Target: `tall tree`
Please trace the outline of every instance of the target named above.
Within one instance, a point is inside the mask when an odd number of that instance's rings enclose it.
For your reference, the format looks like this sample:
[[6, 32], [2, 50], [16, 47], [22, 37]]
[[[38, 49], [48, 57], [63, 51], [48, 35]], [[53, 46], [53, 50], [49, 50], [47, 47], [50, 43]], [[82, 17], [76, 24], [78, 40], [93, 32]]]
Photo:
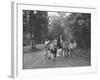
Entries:
[[46, 11], [40, 11], [28, 10], [24, 10], [23, 13], [23, 31], [26, 32], [30, 33], [30, 37], [32, 42], [32, 48], [36, 47], [35, 46], [34, 47], [35, 43], [40, 43], [42, 39], [43, 41], [46, 36], [47, 31], [48, 33], [48, 16]]

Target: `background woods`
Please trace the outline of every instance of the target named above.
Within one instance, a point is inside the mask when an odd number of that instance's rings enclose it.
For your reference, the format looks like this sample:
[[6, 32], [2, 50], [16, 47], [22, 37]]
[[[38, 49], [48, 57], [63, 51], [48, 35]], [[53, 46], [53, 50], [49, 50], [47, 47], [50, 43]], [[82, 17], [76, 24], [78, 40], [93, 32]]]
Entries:
[[56, 15], [52, 15], [49, 13], [53, 13], [52, 12], [42, 11], [25, 10], [23, 10], [23, 39], [24, 44], [23, 42], [24, 47], [26, 45], [30, 45], [31, 43], [32, 47], [32, 48], [36, 47], [36, 44], [41, 43], [45, 43], [43, 42], [47, 39], [52, 40], [58, 36], [59, 35], [63, 35], [63, 36], [65, 40], [70, 39], [72, 39], [76, 41], [78, 45], [79, 48], [90, 48], [91, 44], [90, 46], [91, 40], [90, 42], [91, 36], [91, 14], [87, 13], [71, 13], [57, 12], [53, 12], [55, 13], [56, 13]]
[[[27, 10], [23, 10], [23, 26], [24, 38], [23, 36], [24, 41], [28, 40], [25, 38], [29, 38], [30, 39], [29, 42], [31, 41], [32, 45], [32, 49], [34, 44], [35, 43], [39, 43], [44, 42], [45, 39], [47, 35], [48, 29], [48, 19], [47, 15], [48, 17], [47, 12], [41, 11], [35, 11]], [[25, 42], [24, 45], [26, 45]], [[27, 37], [28, 36], [30, 37]]]

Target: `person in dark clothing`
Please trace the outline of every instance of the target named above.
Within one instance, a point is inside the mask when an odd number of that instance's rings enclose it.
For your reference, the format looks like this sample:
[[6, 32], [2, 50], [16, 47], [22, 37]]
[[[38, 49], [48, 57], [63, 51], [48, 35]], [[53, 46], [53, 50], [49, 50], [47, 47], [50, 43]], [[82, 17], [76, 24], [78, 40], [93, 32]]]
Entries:
[[60, 38], [59, 36], [57, 40], [57, 45], [58, 49], [62, 48]]

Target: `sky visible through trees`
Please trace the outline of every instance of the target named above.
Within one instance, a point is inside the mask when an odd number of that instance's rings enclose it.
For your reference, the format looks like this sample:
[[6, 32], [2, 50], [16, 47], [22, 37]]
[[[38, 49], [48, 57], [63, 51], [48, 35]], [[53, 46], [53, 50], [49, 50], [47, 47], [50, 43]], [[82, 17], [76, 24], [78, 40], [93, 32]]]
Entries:
[[26, 45], [30, 45], [28, 44], [32, 45], [42, 43], [47, 39], [51, 40], [55, 39], [58, 35], [63, 35], [63, 36], [65, 40], [69, 39], [73, 39], [74, 40], [78, 43], [78, 47], [85, 48], [90, 48], [91, 44], [91, 14], [89, 13], [76, 13], [60, 12], [53, 12], [41, 11], [27, 10], [23, 10], [23, 43], [24, 47]]

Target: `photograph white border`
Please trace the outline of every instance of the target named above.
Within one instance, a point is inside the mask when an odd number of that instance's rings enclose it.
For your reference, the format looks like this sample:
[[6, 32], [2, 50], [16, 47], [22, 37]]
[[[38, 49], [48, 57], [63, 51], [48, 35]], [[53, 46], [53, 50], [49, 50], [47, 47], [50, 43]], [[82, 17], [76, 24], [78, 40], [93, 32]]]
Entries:
[[[96, 28], [95, 29], [96, 23], [96, 8], [92, 8], [80, 7], [67, 6], [51, 5], [44, 5], [28, 3], [24, 3], [12, 2], [12, 45], [13, 43], [12, 47], [13, 51], [12, 49], [12, 69], [11, 73], [12, 77], [16, 78], [31, 77], [49, 76], [60, 75], [65, 75], [75, 73], [87, 73], [96, 72], [96, 62], [97, 64], [96, 59], [96, 46], [94, 42], [95, 42], [95, 34], [96, 36], [95, 32]], [[32, 69], [26, 70], [24, 69], [23, 71], [23, 38], [22, 40], [23, 36], [23, 17], [22, 10], [33, 10], [54, 11], [70, 12], [87, 13], [91, 13], [91, 66], [81, 67], [73, 67], [61, 68], [57, 68], [41, 69]]]

